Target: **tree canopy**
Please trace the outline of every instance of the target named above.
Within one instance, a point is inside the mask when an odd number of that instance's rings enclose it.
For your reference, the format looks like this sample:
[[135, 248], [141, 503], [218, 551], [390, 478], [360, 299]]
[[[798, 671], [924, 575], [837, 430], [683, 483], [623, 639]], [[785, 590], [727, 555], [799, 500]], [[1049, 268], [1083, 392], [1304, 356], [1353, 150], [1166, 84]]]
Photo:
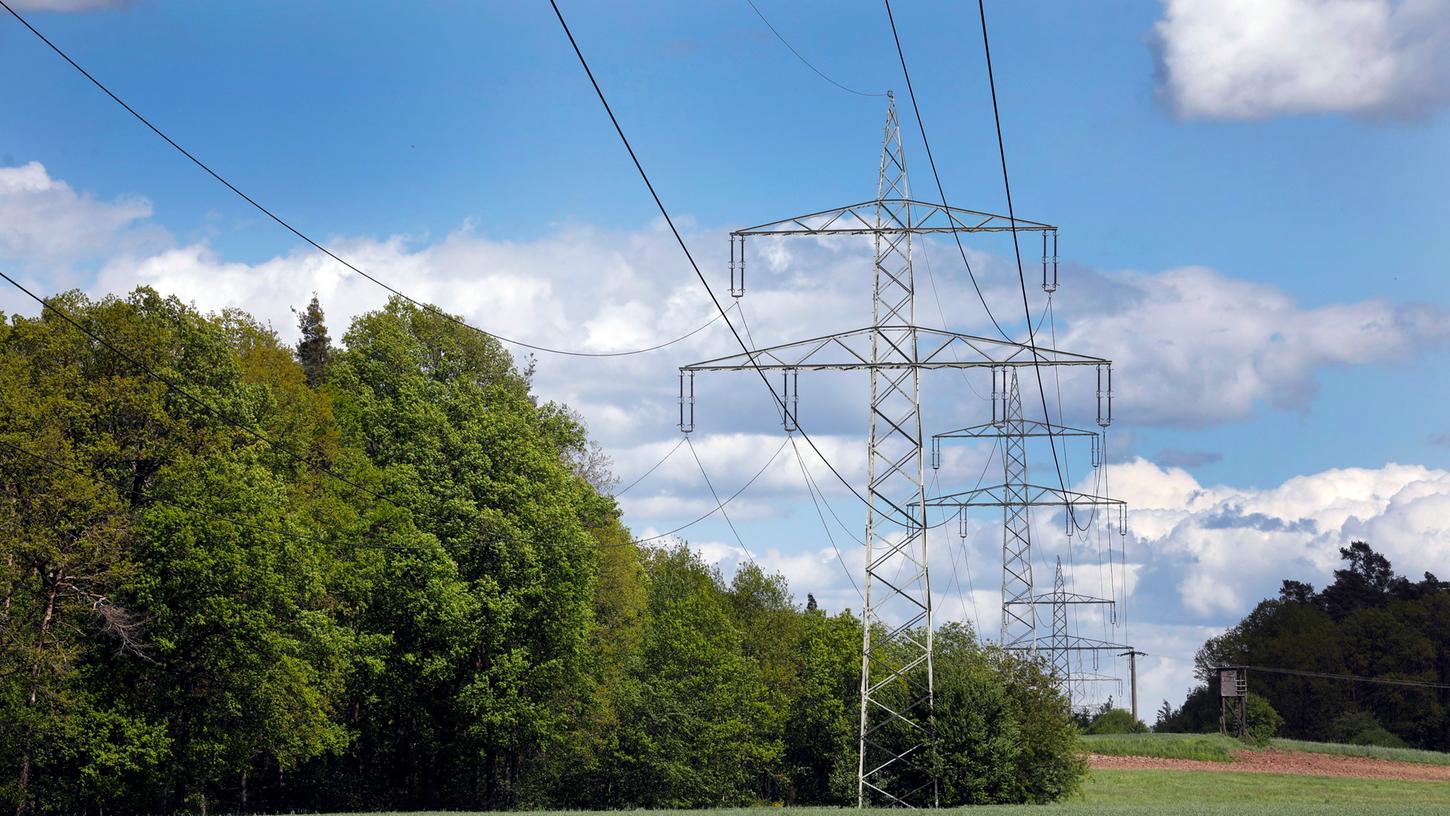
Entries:
[[[555, 807], [697, 807], [765, 803], [854, 803], [862, 623], [851, 613], [798, 605], [783, 578], [748, 564], [728, 580], [683, 542], [639, 547], [621, 522], [605, 460], [576, 413], [534, 395], [529, 376], [495, 340], [399, 299], [355, 319], [333, 348], [316, 298], [300, 316], [303, 341], [293, 349], [241, 311], [208, 316], [144, 287], [122, 298], [62, 294], [55, 302], [105, 343], [96, 343], [52, 312], [0, 322], [0, 801], [20, 813], [268, 811]], [[1049, 801], [1075, 789], [1083, 771], [1066, 705], [1039, 667], [979, 646], [970, 631], [949, 626], [940, 633], [936, 755], [945, 803]]]
[[[1199, 678], [1207, 683], [1217, 665], [1257, 666], [1323, 675], [1345, 675], [1379, 680], [1404, 681], [1405, 685], [1362, 682], [1318, 676], [1249, 670], [1251, 691], [1263, 698], [1282, 719], [1281, 734], [1294, 738], [1411, 746], [1450, 751], [1450, 692], [1413, 683], [1450, 684], [1450, 584], [1427, 572], [1418, 582], [1395, 573], [1389, 560], [1365, 542], [1356, 541], [1339, 551], [1345, 566], [1333, 572], [1333, 581], [1321, 590], [1298, 580], [1285, 580], [1277, 598], [1263, 600], [1243, 621], [1206, 643], [1195, 658]], [[1194, 690], [1179, 710], [1165, 704], [1156, 728], [1178, 731], [1216, 730], [1219, 714], [1217, 690], [1206, 685]]]

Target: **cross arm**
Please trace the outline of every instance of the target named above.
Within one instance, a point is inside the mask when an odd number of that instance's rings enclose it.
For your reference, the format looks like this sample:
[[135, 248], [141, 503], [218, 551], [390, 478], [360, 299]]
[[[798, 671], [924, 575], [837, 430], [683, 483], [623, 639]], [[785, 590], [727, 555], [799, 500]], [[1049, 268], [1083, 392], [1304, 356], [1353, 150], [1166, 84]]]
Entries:
[[947, 206], [943, 204], [906, 199], [880, 199], [809, 213], [732, 231], [731, 236], [735, 238], [759, 235], [810, 235], [839, 234], [856, 235], [897, 233], [930, 234], [1004, 232], [1033, 232], [1056, 233], [1057, 227], [1053, 225], [991, 213]]
[[[925, 369], [1003, 367], [1042, 365], [1110, 365], [1107, 359], [1036, 346], [917, 326], [889, 325], [865, 328], [773, 346], [681, 366], [680, 372], [712, 371], [771, 370], [811, 371], [816, 370]], [[873, 363], [871, 347], [873, 337], [886, 346]]]
[[[1026, 484], [1022, 485], [997, 485], [982, 487], [967, 491], [929, 498], [925, 501], [928, 506], [982, 507], [1001, 506], [1006, 504], [1036, 506], [1109, 506], [1126, 507], [1126, 502], [1118, 499], [1092, 495], [1048, 486]], [[1009, 496], [1009, 490], [1026, 495], [1019, 497]]]

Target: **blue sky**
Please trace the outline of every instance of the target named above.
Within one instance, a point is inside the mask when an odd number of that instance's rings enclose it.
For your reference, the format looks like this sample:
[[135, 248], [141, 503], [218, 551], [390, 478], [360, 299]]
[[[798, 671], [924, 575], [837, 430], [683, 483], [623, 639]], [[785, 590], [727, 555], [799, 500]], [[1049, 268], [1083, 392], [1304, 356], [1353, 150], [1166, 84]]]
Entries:
[[[1128, 601], [1136, 644], [1149, 651], [1146, 698], [1182, 695], [1192, 649], [1290, 576], [1322, 581], [1347, 535], [1373, 535], [1407, 571], [1429, 569], [1450, 552], [1441, 508], [1450, 507], [1446, 267], [1443, 226], [1450, 218], [1447, 15], [1427, 0], [1354, 0], [1333, 11], [1313, 0], [987, 4], [1017, 213], [1062, 226], [1063, 285], [1053, 303], [1064, 346], [1122, 361], [1112, 480], [1138, 508], [1121, 573], [1085, 567], [1081, 580]], [[400, 288], [438, 301], [480, 326], [544, 344], [605, 349], [647, 345], [681, 334], [708, 318], [708, 305], [623, 151], [546, 3], [207, 3], [24, 0], [15, 7], [113, 90], [251, 195]], [[289, 308], [319, 290], [339, 336], [349, 317], [382, 297], [326, 264], [145, 130], [7, 16], [0, 32], [0, 261], [47, 290], [77, 286], [98, 294], [148, 282], [210, 308], [244, 305], [292, 336]], [[724, 288], [727, 229], [872, 197], [885, 100], [841, 92], [799, 63], [742, 0], [705, 3], [560, 3], [626, 131], [712, 280]], [[943, 182], [952, 205], [1005, 212], [975, 7], [902, 1], [893, 7]], [[688, 344], [610, 365], [541, 356], [539, 390], [582, 411], [627, 484], [673, 445], [673, 367], [730, 351], [731, 339], [717, 327]], [[915, 197], [936, 197], [881, 5], [756, 0], [775, 27], [821, 70], [854, 89], [898, 92]], [[774, 342], [858, 324], [868, 304], [869, 260], [859, 245], [831, 248], [804, 243], [761, 255], [752, 268], [751, 327]], [[787, 450], [760, 483], [730, 508], [748, 550], [817, 595], [849, 606], [852, 597]], [[721, 492], [734, 492], [783, 441], [756, 382], [707, 385], [695, 443]], [[621, 502], [636, 533], [665, 531], [710, 509], [701, 479], [681, 453]], [[804, 422], [849, 471], [864, 450], [860, 381], [806, 384]], [[924, 246], [950, 328], [984, 333], [985, 320], [950, 244]], [[995, 310], [1020, 315], [1007, 243], [971, 242]], [[970, 424], [981, 403], [955, 382], [928, 380], [928, 431]], [[979, 616], [993, 605], [995, 528], [984, 518], [969, 543]], [[689, 540], [730, 570], [742, 555], [728, 527], [715, 518], [690, 529]], [[975, 478], [987, 453], [967, 450], [941, 479]], [[821, 482], [849, 528], [858, 521], [849, 494]], [[1241, 26], [1254, 14], [1289, 22], [1256, 38]], [[1044, 518], [1043, 553], [1068, 552], [1059, 532]], [[1092, 420], [1069, 396], [1068, 424]], [[918, 314], [937, 324], [936, 305], [923, 294]], [[964, 594], [943, 615], [967, 614]], [[10, 294], [0, 307], [32, 312]]]

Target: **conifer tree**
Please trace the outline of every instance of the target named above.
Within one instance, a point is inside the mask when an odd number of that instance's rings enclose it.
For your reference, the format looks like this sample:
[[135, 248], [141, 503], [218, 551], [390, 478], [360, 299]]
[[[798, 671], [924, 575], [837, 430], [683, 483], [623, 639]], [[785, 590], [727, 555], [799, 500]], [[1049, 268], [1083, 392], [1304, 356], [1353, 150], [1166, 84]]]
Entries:
[[314, 388], [326, 381], [328, 364], [331, 354], [330, 340], [324, 321], [324, 314], [315, 292], [304, 312], [299, 314], [298, 325], [302, 337], [297, 346], [297, 355], [309, 386]]

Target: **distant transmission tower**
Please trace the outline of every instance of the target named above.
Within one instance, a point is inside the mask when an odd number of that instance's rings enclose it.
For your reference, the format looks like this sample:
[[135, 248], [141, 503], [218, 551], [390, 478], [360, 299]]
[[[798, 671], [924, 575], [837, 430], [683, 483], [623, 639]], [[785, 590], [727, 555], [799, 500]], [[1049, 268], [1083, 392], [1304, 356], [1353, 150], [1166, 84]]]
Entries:
[[933, 731], [932, 601], [929, 581], [920, 379], [922, 370], [989, 368], [1005, 382], [1009, 370], [1038, 364], [1107, 366], [1108, 360], [915, 325], [912, 235], [1020, 231], [1056, 236], [1056, 226], [910, 199], [894, 96], [889, 96], [876, 199], [763, 224], [731, 233], [731, 295], [744, 295], [747, 236], [872, 236], [875, 250], [871, 326], [687, 365], [680, 368], [680, 428], [687, 433], [695, 427], [695, 373], [709, 371], [781, 372], [785, 430], [796, 430], [799, 371], [867, 371], [869, 378], [869, 421], [858, 793], [859, 804], [935, 805], [936, 789], [927, 750]]
[[[1120, 678], [1096, 672], [1098, 652], [1120, 648], [1107, 643], [1073, 636], [1070, 631], [1069, 610], [1076, 605], [1089, 604], [1113, 605], [1114, 601], [1067, 592], [1061, 557], [1056, 558], [1053, 592], [1048, 596], [1039, 599], [1039, 603], [1045, 602], [1051, 606], [1052, 629], [1044, 655], [1054, 680], [1067, 696], [1071, 704], [1082, 700], [1084, 687], [1090, 683], [1113, 683], [1121, 685]], [[1092, 653], [1094, 671], [1089, 672], [1082, 669], [1081, 652]], [[1078, 669], [1073, 669], [1073, 655], [1079, 656]]]
[[[1069, 609], [1081, 605], [1104, 605], [1113, 610], [1114, 601], [1067, 592], [1060, 557], [1057, 563], [1052, 594], [1038, 594], [1034, 585], [1031, 507], [1063, 506], [1069, 536], [1079, 513], [1095, 518], [1099, 507], [1117, 510], [1120, 534], [1126, 530], [1126, 504], [1120, 500], [1028, 482], [1027, 439], [1035, 437], [1088, 438], [1091, 442], [1093, 467], [1102, 466], [1102, 444], [1099, 432], [1050, 425], [1023, 417], [1016, 369], [1001, 371], [1001, 382], [993, 378], [993, 422], [938, 434], [933, 437], [932, 465], [939, 468], [942, 439], [999, 439], [1004, 460], [1003, 483], [930, 499], [928, 506], [956, 507], [960, 513], [976, 507], [1001, 507], [1003, 516], [1000, 644], [1007, 649], [1042, 658], [1060, 688], [1072, 703], [1081, 699], [1081, 689], [1088, 682], [1113, 681], [1117, 679], [1071, 669], [1073, 656], [1099, 652], [1121, 652], [1129, 647], [1069, 634]], [[1105, 362], [1099, 369], [1099, 425], [1106, 427], [1111, 421], [1110, 370]], [[1051, 635], [1044, 638], [1039, 631], [1039, 607], [1050, 607]]]

